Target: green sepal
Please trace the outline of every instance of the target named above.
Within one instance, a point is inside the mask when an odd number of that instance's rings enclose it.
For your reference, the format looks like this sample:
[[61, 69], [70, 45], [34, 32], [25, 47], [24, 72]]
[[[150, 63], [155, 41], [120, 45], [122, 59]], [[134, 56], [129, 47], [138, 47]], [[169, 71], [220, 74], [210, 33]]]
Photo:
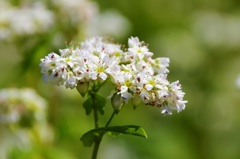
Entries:
[[89, 86], [89, 82], [87, 82], [79, 81], [76, 87], [77, 91], [79, 92], [82, 97], [83, 97], [87, 94]]
[[106, 133], [112, 134], [110, 135], [113, 136], [118, 136], [118, 134], [125, 134], [130, 135], [137, 136], [145, 138], [147, 138], [147, 135], [145, 131], [142, 127], [134, 125], [124, 125], [126, 126], [121, 126], [103, 127], [91, 130], [84, 134], [80, 139], [83, 142], [84, 146], [88, 147], [92, 146], [93, 143], [98, 140], [101, 140], [102, 136]]

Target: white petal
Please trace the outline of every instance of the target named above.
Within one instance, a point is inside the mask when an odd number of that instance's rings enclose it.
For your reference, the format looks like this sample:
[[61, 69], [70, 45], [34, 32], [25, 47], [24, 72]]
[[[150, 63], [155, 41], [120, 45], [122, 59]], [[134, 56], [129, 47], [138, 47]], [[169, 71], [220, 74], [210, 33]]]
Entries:
[[153, 87], [154, 86], [150, 84], [146, 84], [146, 88], [149, 92]]
[[102, 72], [99, 74], [99, 76], [102, 80], [106, 80], [107, 78], [107, 74], [106, 74]]

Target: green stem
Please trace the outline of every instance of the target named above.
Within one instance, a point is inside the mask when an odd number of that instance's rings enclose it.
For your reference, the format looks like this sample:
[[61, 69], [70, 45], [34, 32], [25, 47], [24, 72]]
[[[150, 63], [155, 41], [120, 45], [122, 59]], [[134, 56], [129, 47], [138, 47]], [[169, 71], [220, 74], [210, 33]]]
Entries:
[[97, 159], [97, 156], [99, 148], [101, 142], [102, 136], [100, 136], [95, 142], [92, 156], [92, 159]]
[[108, 127], [109, 125], [116, 113], [115, 109], [112, 114], [105, 127]]
[[[99, 127], [98, 122], [98, 115], [96, 103], [96, 96], [95, 98], [96, 93], [97, 92], [91, 94], [91, 95], [93, 102], [93, 109], [94, 119], [95, 129]], [[92, 155], [92, 159], [97, 159], [97, 156], [98, 152], [102, 137], [101, 136], [97, 139], [96, 140], [94, 146], [94, 147]]]
[[[99, 148], [103, 135], [99, 136], [99, 138], [95, 141], [92, 157], [92, 159], [97, 159], [97, 155]], [[114, 111], [108, 121], [105, 127], [109, 127], [108, 126], [112, 120], [116, 113], [115, 111]], [[97, 120], [96, 119], [97, 115], [96, 115], [94, 115], [95, 125], [95, 127], [97, 128], [99, 127], [96, 127], [97, 125], [98, 126]], [[95, 111], [94, 113], [95, 114]], [[97, 114], [97, 111], [96, 113]]]
[[[98, 115], [96, 99], [96, 94], [98, 91], [100, 87], [96, 87], [96, 85], [94, 85], [92, 89], [94, 91], [90, 93], [90, 95], [93, 101], [93, 107], [94, 119], [95, 129], [99, 128], [98, 119]], [[99, 148], [103, 135], [101, 135], [95, 140], [94, 147], [92, 155], [92, 159], [97, 159], [97, 156]], [[116, 113], [115, 111], [114, 111], [107, 123], [105, 127], [109, 127], [108, 126]]]
[[95, 128], [98, 128], [99, 127], [98, 122], [98, 113], [96, 107], [94, 106], [93, 110], [94, 116], [94, 120]]

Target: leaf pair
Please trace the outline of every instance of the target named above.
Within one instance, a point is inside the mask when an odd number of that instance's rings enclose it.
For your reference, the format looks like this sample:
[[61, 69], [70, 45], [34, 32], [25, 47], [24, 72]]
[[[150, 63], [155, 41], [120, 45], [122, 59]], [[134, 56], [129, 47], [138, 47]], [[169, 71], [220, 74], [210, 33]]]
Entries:
[[106, 103], [106, 99], [103, 97], [97, 94], [93, 97], [95, 98], [93, 101], [92, 96], [89, 96], [87, 100], [85, 100], [84, 104], [83, 102], [83, 106], [85, 109], [86, 115], [92, 114], [91, 113], [92, 111], [94, 106], [96, 107], [99, 113], [103, 115], [104, 113], [104, 107]]
[[147, 138], [147, 135], [145, 131], [142, 127], [134, 125], [124, 125], [126, 126], [121, 126], [103, 127], [91, 130], [86, 133], [82, 136], [80, 140], [83, 142], [84, 146], [89, 147], [97, 140], [101, 139], [102, 137], [105, 133], [109, 133], [112, 136], [117, 136], [121, 134], [125, 134], [130, 135], [137, 136], [145, 138]]

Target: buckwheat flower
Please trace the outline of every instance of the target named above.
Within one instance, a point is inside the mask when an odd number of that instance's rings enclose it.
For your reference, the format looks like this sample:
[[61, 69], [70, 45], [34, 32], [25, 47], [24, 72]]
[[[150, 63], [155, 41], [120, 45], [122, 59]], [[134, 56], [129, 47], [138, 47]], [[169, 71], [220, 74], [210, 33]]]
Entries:
[[120, 77], [120, 73], [117, 80], [117, 89], [119, 90], [118, 94], [121, 94], [121, 96], [127, 103], [129, 99], [133, 97], [131, 93], [130, 94], [129, 90], [132, 89], [133, 85], [133, 77], [130, 72], [121, 72], [121, 76]]
[[133, 37], [129, 39], [128, 42], [129, 47], [128, 50], [128, 54], [131, 58], [132, 59], [137, 60], [135, 59], [142, 60], [144, 58], [148, 58], [152, 56], [154, 54], [150, 52], [149, 51], [147, 47], [147, 45], [146, 47], [142, 41], [141, 43], [137, 37], [133, 38]]
[[60, 56], [54, 53], [50, 53], [49, 55], [45, 56], [45, 58], [41, 59], [41, 63], [40, 65], [41, 69], [41, 73], [45, 74], [43, 75], [43, 79], [45, 82], [49, 82], [50, 81], [54, 83], [55, 83], [59, 80], [61, 76], [59, 74], [62, 72], [64, 72], [64, 70], [60, 70], [60, 68], [58, 66], [60, 65], [59, 60], [60, 62]]
[[150, 103], [151, 97], [151, 92], [147, 91], [146, 89], [142, 89], [140, 92], [139, 96], [140, 96], [142, 100], [145, 104]]
[[134, 63], [133, 64], [136, 70], [136, 73], [143, 73], [147, 75], [152, 75], [150, 76], [154, 75], [154, 71], [150, 63], [146, 61], [142, 60], [141, 61]]
[[91, 78], [94, 80], [96, 80], [98, 77], [105, 81], [107, 79], [108, 75], [106, 73], [107, 69], [112, 65], [113, 61], [113, 59], [109, 58], [108, 54], [101, 52], [99, 54], [99, 58], [94, 62], [90, 65], [89, 64], [89, 68], [92, 70], [91, 74]]
[[149, 59], [149, 63], [150, 62], [152, 67], [154, 71], [155, 72], [159, 74], [162, 74], [169, 73], [169, 70], [166, 68], [169, 66], [169, 62], [170, 62], [169, 58], [158, 58], [154, 59]]
[[128, 46], [131, 48], [137, 47], [143, 44], [142, 43], [142, 42], [139, 41], [138, 37], [132, 37], [128, 39]]
[[105, 52], [110, 56], [108, 57], [111, 57], [112, 58], [119, 63], [121, 62], [125, 62], [123, 60], [127, 57], [124, 55], [126, 55], [122, 49], [121, 51], [121, 46], [119, 45], [114, 45], [110, 44], [105, 46], [104, 47]]
[[184, 101], [183, 98], [185, 94], [181, 89], [181, 84], [180, 86], [179, 81], [178, 81], [171, 83], [169, 86], [169, 91], [164, 104], [164, 108], [162, 112], [162, 113], [166, 113], [171, 114], [171, 110], [177, 110], [179, 112], [185, 109], [186, 106], [184, 105], [188, 102], [186, 101]]
[[69, 71], [67, 74], [67, 77], [63, 84], [67, 87], [65, 88], [73, 88], [77, 86], [77, 80], [73, 73], [74, 72]]
[[148, 91], [152, 90], [154, 88], [160, 89], [164, 86], [161, 84], [161, 77], [160, 75], [156, 76], [153, 76], [145, 75], [144, 79], [143, 77], [143, 82], [145, 85], [145, 87], [147, 90]]

